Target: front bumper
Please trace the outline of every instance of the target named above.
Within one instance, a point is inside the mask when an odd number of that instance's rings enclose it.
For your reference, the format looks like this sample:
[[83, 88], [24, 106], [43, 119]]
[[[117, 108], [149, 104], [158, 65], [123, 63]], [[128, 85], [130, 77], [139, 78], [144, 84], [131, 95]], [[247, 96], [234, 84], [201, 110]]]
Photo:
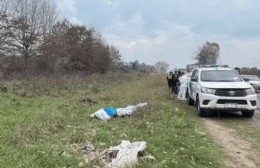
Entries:
[[231, 110], [235, 111], [244, 110], [253, 110], [257, 108], [256, 101], [257, 103], [257, 98], [256, 94], [254, 95], [250, 95], [243, 97], [229, 97], [219, 96], [208, 94], [200, 94], [199, 97], [200, 102], [200, 107], [204, 109], [221, 110]]

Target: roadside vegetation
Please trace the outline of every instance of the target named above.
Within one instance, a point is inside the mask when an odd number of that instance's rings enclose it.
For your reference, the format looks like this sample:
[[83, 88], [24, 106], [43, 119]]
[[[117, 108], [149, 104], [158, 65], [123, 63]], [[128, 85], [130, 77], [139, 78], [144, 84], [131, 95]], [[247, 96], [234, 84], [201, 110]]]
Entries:
[[[193, 109], [187, 107], [168, 92], [164, 76], [132, 75], [118, 75], [94, 76], [84, 79], [75, 77], [70, 80], [61, 79], [54, 81], [45, 81], [37, 80], [33, 81], [28, 85], [20, 81], [4, 83], [9, 92], [1, 93], [0, 100], [0, 127], [1, 131], [0, 144], [0, 165], [5, 168], [12, 167], [93, 167], [102, 164], [97, 160], [86, 163], [84, 159], [84, 155], [79, 148], [91, 143], [97, 150], [102, 151], [108, 147], [120, 144], [121, 140], [138, 141], [146, 141], [147, 145], [146, 154], [153, 156], [156, 160], [152, 162], [147, 162], [140, 159], [139, 163], [135, 167], [222, 167], [222, 155], [218, 148], [207, 135], [198, 118], [191, 114]], [[132, 104], [136, 104], [142, 102], [147, 102], [149, 107], [136, 111], [131, 117], [119, 118], [114, 118], [108, 122], [103, 122], [99, 120], [90, 118], [89, 115], [99, 109], [106, 107], [123, 107]], [[87, 98], [95, 101], [97, 104], [84, 101]], [[24, 95], [24, 86], [30, 87]]]

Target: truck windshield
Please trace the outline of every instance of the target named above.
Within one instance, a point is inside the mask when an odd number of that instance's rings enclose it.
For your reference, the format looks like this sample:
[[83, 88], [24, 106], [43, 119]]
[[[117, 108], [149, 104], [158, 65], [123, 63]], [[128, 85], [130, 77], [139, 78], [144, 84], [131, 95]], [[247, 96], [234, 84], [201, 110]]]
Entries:
[[203, 70], [201, 73], [201, 81], [210, 82], [235, 82], [242, 81], [242, 80], [238, 74], [232, 70]]

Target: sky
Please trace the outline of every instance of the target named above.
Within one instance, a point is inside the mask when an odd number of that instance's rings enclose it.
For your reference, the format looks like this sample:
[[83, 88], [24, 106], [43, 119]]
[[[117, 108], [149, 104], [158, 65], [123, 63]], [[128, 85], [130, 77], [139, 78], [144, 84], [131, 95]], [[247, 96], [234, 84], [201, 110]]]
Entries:
[[198, 52], [200, 47], [207, 42], [217, 42], [220, 46], [220, 57], [217, 64], [227, 64], [231, 67], [255, 67], [260, 68], [260, 0], [55, 0], [58, 8], [62, 16], [69, 19], [72, 23], [95, 27], [102, 35], [106, 42], [118, 48], [122, 56], [123, 61], [129, 62], [137, 60], [144, 63], [152, 65], [159, 61], [163, 61], [169, 64], [171, 69], [176, 68], [184, 68], [188, 64], [195, 63], [194, 58]]

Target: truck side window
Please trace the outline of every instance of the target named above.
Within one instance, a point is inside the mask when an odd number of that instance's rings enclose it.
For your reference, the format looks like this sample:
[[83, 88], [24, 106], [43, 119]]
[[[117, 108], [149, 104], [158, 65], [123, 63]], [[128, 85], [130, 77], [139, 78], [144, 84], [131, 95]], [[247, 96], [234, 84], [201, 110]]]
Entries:
[[194, 70], [191, 76], [191, 81], [198, 81], [198, 71], [196, 70]]

